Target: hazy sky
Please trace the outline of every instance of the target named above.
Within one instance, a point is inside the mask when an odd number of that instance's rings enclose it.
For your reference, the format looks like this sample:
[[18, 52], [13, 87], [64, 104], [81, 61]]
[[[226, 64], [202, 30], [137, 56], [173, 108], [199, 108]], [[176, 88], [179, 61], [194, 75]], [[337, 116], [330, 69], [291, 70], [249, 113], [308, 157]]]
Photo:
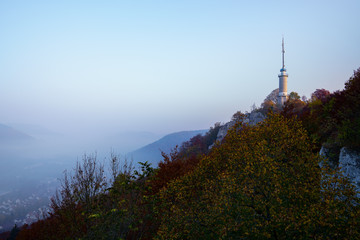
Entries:
[[278, 87], [278, 74], [281, 67], [281, 39], [284, 34], [286, 48], [285, 63], [289, 76], [287, 89], [308, 96], [319, 87], [332, 91], [342, 89], [345, 82], [360, 65], [360, 1], [225, 1], [168, 1], [119, 1], [61, 0], [56, 1], [2, 0], [0, 4], [0, 123], [25, 123], [41, 125], [55, 131], [80, 133], [93, 130], [106, 131], [144, 130], [161, 133], [208, 128], [218, 121], [227, 122], [235, 111], [248, 111], [252, 104], [260, 105], [264, 98], [274, 89]]

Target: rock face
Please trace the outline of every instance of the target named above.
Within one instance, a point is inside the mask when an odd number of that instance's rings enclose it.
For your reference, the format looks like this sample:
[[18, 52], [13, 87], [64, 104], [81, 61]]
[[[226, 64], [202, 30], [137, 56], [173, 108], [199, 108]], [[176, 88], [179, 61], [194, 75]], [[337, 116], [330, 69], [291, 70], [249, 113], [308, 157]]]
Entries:
[[221, 142], [223, 140], [227, 133], [229, 129], [233, 126], [234, 126], [235, 122], [236, 121], [231, 121], [227, 123], [220, 127], [219, 131], [217, 135], [217, 139], [216, 140]]
[[[250, 112], [252, 113], [247, 113], [245, 118], [243, 122], [246, 123], [248, 123], [250, 125], [255, 125], [259, 122], [265, 119], [265, 117], [262, 113], [258, 112]], [[231, 121], [227, 123], [220, 127], [217, 137], [217, 141], [222, 141], [226, 135], [228, 131], [235, 123], [235, 121]]]
[[[345, 176], [347, 176], [349, 179], [354, 185], [359, 193], [358, 192], [358, 197], [360, 197], [360, 152], [349, 149], [349, 148], [344, 147], [340, 149], [340, 153], [338, 159], [338, 165], [336, 166], [333, 162], [329, 162], [331, 167], [333, 168], [340, 167]], [[319, 154], [325, 157], [328, 157], [329, 153], [329, 149], [322, 147]], [[321, 162], [320, 164], [320, 168], [322, 166]]]
[[265, 118], [265, 117], [262, 113], [258, 112], [252, 112], [248, 114], [247, 115], [247, 119], [245, 119], [245, 122], [250, 124], [251, 125], [255, 125], [260, 122], [264, 120]]
[[357, 191], [360, 191], [360, 152], [349, 149], [345, 147], [343, 147], [340, 152], [339, 159], [339, 166], [343, 172], [345, 176], [347, 176], [355, 186]]

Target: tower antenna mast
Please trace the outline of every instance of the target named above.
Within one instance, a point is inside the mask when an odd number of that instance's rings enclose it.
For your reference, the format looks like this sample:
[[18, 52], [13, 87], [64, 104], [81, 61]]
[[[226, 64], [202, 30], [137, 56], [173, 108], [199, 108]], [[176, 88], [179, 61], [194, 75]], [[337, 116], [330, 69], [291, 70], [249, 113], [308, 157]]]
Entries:
[[284, 52], [285, 54], [284, 45], [284, 37], [282, 37], [282, 68], [285, 69], [284, 60]]

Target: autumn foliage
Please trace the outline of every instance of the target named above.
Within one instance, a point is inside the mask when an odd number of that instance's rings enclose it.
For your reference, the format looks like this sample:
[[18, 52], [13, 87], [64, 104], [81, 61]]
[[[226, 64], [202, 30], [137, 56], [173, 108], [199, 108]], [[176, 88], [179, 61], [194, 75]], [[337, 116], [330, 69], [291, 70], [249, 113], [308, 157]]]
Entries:
[[22, 227], [16, 239], [179, 239], [360, 239], [360, 203], [353, 186], [341, 172], [318, 154], [321, 144], [332, 146], [337, 149], [341, 146], [360, 148], [360, 68], [345, 85], [344, 90], [333, 93], [323, 89], [316, 90], [309, 100], [300, 100], [299, 94], [293, 93], [284, 107], [279, 109], [269, 96], [261, 110], [268, 113], [267, 118], [253, 127], [243, 122], [241, 114], [236, 115], [236, 123], [222, 142], [215, 142], [221, 124], [215, 124], [205, 136], [198, 135], [175, 149], [169, 154], [163, 154], [163, 159], [155, 169], [146, 162], [140, 164], [141, 169], [135, 170], [125, 162], [120, 162], [116, 156], [111, 157], [112, 164], [111, 181], [106, 180], [103, 166], [92, 156], [87, 156], [75, 167], [73, 172], [64, 175], [62, 187], [52, 201], [52, 211], [47, 218], [31, 225]]
[[[274, 239], [345, 238], [351, 235], [360, 237], [357, 229], [356, 218], [358, 212], [352, 187], [341, 175], [335, 174], [328, 168], [320, 169], [319, 164], [321, 158], [313, 152], [305, 131], [299, 122], [294, 119], [287, 119], [278, 115], [270, 115], [265, 121], [254, 127], [239, 123], [228, 134], [223, 144], [214, 149], [212, 153], [202, 159], [198, 167], [191, 173], [173, 182], [161, 192], [160, 197], [163, 201], [162, 209], [167, 209], [163, 212], [162, 223], [158, 231], [158, 239], [261, 239], [270, 238]], [[334, 193], [334, 183], [337, 189]], [[324, 174], [328, 178], [321, 178]]]
[[360, 67], [345, 84], [345, 89], [331, 93], [327, 90], [323, 89], [318, 89], [314, 92], [309, 100], [304, 102], [300, 100], [295, 101], [288, 101], [284, 107], [282, 114], [287, 117], [296, 116], [302, 123], [305, 129], [307, 130], [312, 141], [317, 145], [318, 149], [323, 145], [330, 149], [335, 155], [339, 153], [341, 147], [348, 147], [356, 150], [360, 150]]

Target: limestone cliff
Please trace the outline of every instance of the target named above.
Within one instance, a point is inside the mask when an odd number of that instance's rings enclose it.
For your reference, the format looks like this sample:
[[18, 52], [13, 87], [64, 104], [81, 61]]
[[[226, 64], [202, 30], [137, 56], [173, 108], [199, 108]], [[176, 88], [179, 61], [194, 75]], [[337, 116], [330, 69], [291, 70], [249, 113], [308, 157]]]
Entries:
[[[339, 165], [335, 166], [333, 161], [330, 165], [332, 167], [340, 167], [345, 176], [347, 176], [349, 179], [354, 185], [356, 189], [359, 193], [358, 192], [358, 197], [360, 197], [360, 152], [358, 151], [353, 150], [346, 147], [342, 147], [340, 151], [340, 153], [338, 157], [338, 164]], [[325, 148], [327, 147], [322, 147], [319, 154], [325, 157], [328, 157], [329, 149]]]
[[[245, 116], [244, 123], [248, 123], [250, 125], [254, 125], [261, 121], [265, 119], [265, 117], [262, 113], [254, 111], [253, 112], [245, 114]], [[235, 121], [230, 121], [223, 125], [219, 130], [217, 137], [217, 141], [222, 141], [226, 135], [228, 131], [235, 123]]]
[[344, 147], [343, 147], [340, 152], [339, 159], [339, 166], [343, 172], [351, 181], [355, 186], [357, 191], [360, 192], [360, 152]]

